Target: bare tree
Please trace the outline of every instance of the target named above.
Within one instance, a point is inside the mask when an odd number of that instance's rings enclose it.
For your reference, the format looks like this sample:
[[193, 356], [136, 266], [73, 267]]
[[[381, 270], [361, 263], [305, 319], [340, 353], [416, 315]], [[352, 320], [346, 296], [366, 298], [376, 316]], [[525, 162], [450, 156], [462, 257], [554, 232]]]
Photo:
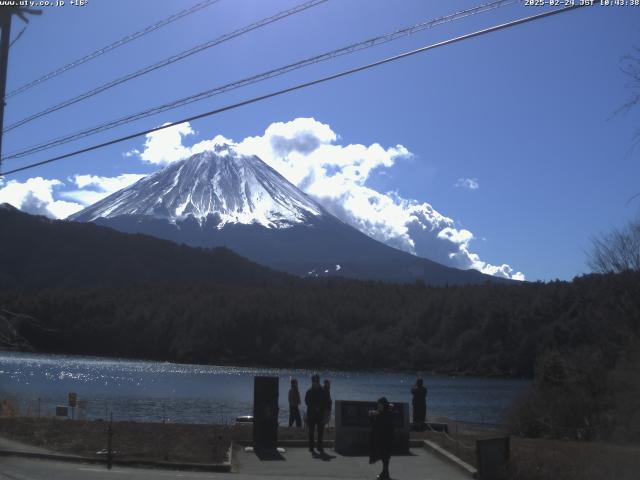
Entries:
[[622, 65], [621, 69], [628, 79], [628, 83], [625, 85], [632, 91], [628, 99], [617, 111], [617, 113], [626, 113], [640, 104], [640, 48], [634, 47], [632, 52], [622, 58]]
[[36, 319], [27, 315], [14, 313], [4, 309], [0, 309], [0, 350], [32, 351], [33, 348], [29, 341], [19, 332], [25, 324], [29, 324], [37, 328], [42, 329]]
[[[626, 114], [640, 105], [640, 47], [634, 47], [630, 53], [624, 56], [621, 60], [622, 65], [621, 68], [622, 73], [627, 77], [627, 83], [624, 85], [630, 90], [630, 94], [625, 103], [616, 110], [614, 114]], [[634, 134], [634, 138], [631, 149], [635, 149], [640, 143], [640, 128], [638, 128]], [[633, 196], [630, 201], [640, 196], [640, 193]]]
[[593, 239], [592, 242], [592, 247], [588, 261], [588, 265], [594, 272], [601, 273], [614, 273], [633, 270], [640, 271], [640, 219], [630, 222], [624, 227], [620, 229], [615, 229], [609, 233]]

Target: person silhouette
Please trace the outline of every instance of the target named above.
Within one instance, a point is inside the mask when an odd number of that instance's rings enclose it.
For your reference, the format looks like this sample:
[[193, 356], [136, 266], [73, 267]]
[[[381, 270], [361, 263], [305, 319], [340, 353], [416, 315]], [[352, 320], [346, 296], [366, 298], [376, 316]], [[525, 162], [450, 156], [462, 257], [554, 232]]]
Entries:
[[323, 421], [325, 406], [325, 393], [320, 383], [320, 379], [319, 375], [315, 374], [311, 377], [312, 384], [311, 388], [306, 392], [305, 399], [305, 403], [307, 407], [307, 423], [309, 431], [309, 451], [315, 454], [314, 445], [314, 431], [317, 426], [317, 446], [320, 453], [324, 453], [323, 444], [323, 439], [324, 425]]
[[412, 396], [413, 418], [414, 428], [421, 431], [424, 429], [426, 417], [426, 402], [427, 390], [424, 386], [422, 378], [418, 378], [411, 390]]
[[370, 454], [369, 463], [375, 463], [381, 459], [383, 467], [382, 472], [376, 477], [380, 480], [390, 480], [389, 469], [389, 465], [393, 442], [394, 426], [394, 421], [392, 407], [384, 396], [377, 400], [377, 409], [369, 413], [372, 424], [370, 444]]
[[298, 383], [295, 378], [291, 380], [291, 387], [288, 393], [289, 413], [289, 428], [295, 423], [296, 427], [301, 427], [301, 417], [299, 408], [301, 401], [300, 394], [298, 388]]
[[327, 379], [325, 379], [323, 385], [323, 389], [325, 396], [325, 402], [323, 420], [324, 425], [328, 425], [331, 418], [332, 406], [332, 401], [330, 387], [330, 381]]

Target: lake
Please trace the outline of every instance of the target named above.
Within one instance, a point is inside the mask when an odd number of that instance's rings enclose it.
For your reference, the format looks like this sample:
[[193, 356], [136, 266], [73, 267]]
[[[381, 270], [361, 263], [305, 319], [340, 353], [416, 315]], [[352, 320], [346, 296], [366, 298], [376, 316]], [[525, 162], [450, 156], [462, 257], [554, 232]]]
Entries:
[[[114, 420], [195, 423], [212, 423], [233, 422], [237, 416], [252, 414], [253, 377], [257, 375], [272, 375], [280, 377], [280, 424], [286, 423], [288, 416], [287, 394], [291, 376], [298, 379], [302, 397], [310, 384], [309, 376], [314, 372], [306, 370], [196, 365], [105, 358], [6, 352], [0, 352], [0, 398], [10, 397], [16, 401], [24, 411], [45, 416], [53, 414], [56, 405], [66, 405], [68, 392], [76, 392], [79, 400], [86, 400], [86, 409], [79, 413], [89, 419], [107, 418], [112, 411]], [[332, 398], [340, 400], [375, 400], [384, 395], [392, 402], [411, 402], [410, 389], [418, 375], [423, 377], [428, 390], [428, 416], [441, 417], [472, 423], [500, 424], [512, 401], [526, 389], [530, 382], [523, 380], [435, 375], [422, 375], [418, 372], [387, 373], [338, 371], [318, 371], [322, 379], [329, 378], [332, 383]]]

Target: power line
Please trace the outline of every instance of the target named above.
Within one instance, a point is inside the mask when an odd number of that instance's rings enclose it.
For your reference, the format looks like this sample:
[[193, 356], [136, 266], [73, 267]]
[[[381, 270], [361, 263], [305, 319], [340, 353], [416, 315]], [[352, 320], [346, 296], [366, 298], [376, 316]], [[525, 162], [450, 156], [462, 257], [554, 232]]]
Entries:
[[[0, 155], [2, 150], [4, 115], [4, 111], [6, 103], [3, 99], [5, 95], [9, 53], [12, 42], [10, 42], [10, 34], [13, 16], [16, 15], [24, 22], [28, 24], [29, 20], [27, 15], [38, 15], [43, 14], [41, 10], [29, 8], [16, 4], [0, 9], [0, 28], [1, 32], [0, 39], [0, 100], [0, 129]], [[24, 30], [23, 29], [15, 40], [19, 39]], [[2, 162], [0, 156], [0, 170], [2, 167]]]
[[54, 162], [84, 153], [92, 151], [178, 125], [186, 122], [190, 122], [271, 98], [363, 71], [434, 49], [497, 31], [513, 27], [547, 17], [578, 9], [589, 5], [575, 5], [530, 16], [491, 27], [426, 46], [371, 63], [290, 87], [213, 110], [179, 120], [162, 126], [141, 131], [105, 142], [21, 167], [0, 174], [0, 176], [8, 175]]
[[425, 21], [382, 35], [378, 36], [290, 64], [201, 92], [184, 98], [123, 117], [46, 142], [13, 152], [2, 159], [16, 159], [95, 134], [141, 119], [202, 100], [232, 90], [282, 75], [298, 69], [392, 41], [441, 24], [457, 20], [498, 8], [516, 3], [520, 0], [498, 0], [448, 15]]
[[310, 0], [291, 8], [280, 12], [275, 15], [268, 17], [237, 30], [179, 53], [161, 61], [111, 81], [98, 87], [24, 118], [7, 126], [4, 130], [5, 133], [44, 116], [94, 96], [116, 86], [184, 59], [190, 56], [270, 24], [326, 2], [327, 0]]
[[26, 24], [17, 35], [10, 43], [9, 46], [11, 47], [19, 40], [26, 30], [27, 28]]
[[220, 1], [221, 0], [205, 0], [196, 4], [191, 7], [181, 11], [143, 29], [128, 35], [110, 44], [84, 56], [44, 75], [12, 91], [5, 95], [5, 99], [24, 92], [36, 86], [89, 61], [154, 31], [159, 29], [177, 20], [203, 9]]

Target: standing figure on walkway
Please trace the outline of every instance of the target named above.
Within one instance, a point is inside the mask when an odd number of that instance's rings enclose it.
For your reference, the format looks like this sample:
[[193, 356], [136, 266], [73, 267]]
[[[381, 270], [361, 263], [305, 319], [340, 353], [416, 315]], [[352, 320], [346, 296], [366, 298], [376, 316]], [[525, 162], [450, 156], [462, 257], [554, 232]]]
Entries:
[[424, 429], [426, 417], [426, 403], [427, 389], [424, 387], [422, 378], [418, 378], [415, 385], [412, 387], [411, 391], [412, 395], [413, 419], [414, 428], [421, 431]]
[[328, 379], [324, 379], [323, 389], [325, 396], [325, 403], [323, 421], [324, 425], [328, 425], [331, 418], [332, 406], [332, 401], [330, 389], [330, 382]]
[[291, 379], [291, 387], [288, 394], [289, 412], [289, 428], [295, 423], [297, 427], [301, 427], [301, 419], [299, 405], [300, 407], [301, 400], [297, 380], [295, 379]]
[[386, 480], [390, 479], [389, 472], [389, 463], [393, 444], [394, 424], [393, 412], [389, 403], [385, 397], [381, 397], [377, 402], [377, 409], [369, 413], [372, 423], [369, 463], [375, 463], [381, 459], [383, 467], [382, 472], [376, 477], [380, 480]]
[[324, 453], [323, 446], [323, 437], [324, 425], [323, 421], [325, 406], [325, 393], [320, 383], [320, 379], [319, 375], [315, 374], [311, 377], [312, 384], [311, 388], [306, 392], [305, 399], [305, 403], [307, 407], [307, 424], [309, 431], [309, 451], [315, 454], [314, 431], [316, 427], [318, 432], [317, 437], [317, 448], [320, 453]]

